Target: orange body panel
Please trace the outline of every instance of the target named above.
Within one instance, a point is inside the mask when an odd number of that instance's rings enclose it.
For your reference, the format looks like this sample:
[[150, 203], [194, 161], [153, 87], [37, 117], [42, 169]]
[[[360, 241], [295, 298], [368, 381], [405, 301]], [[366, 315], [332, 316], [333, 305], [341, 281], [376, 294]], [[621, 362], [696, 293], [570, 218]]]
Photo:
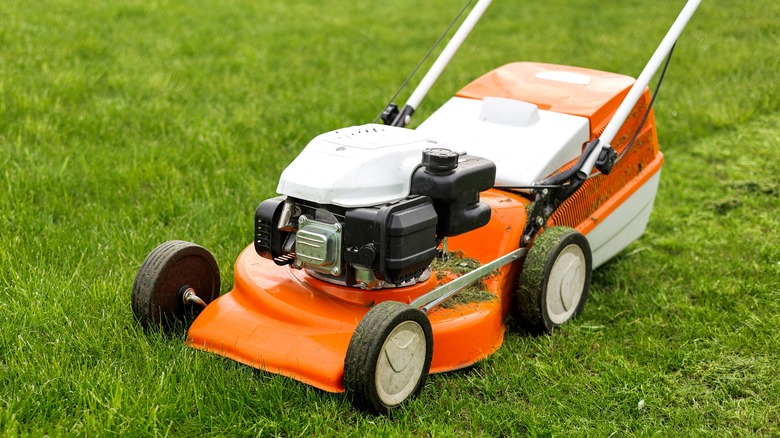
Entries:
[[[190, 346], [225, 356], [240, 362], [269, 372], [281, 374], [330, 392], [341, 392], [345, 354], [352, 335], [360, 320], [374, 303], [391, 300], [408, 303], [439, 285], [435, 271], [428, 281], [404, 288], [367, 291], [357, 288], [337, 286], [314, 278], [303, 271], [276, 265], [271, 261], [258, 256], [251, 244], [239, 256], [234, 269], [235, 282], [233, 290], [207, 306], [190, 327], [187, 341]], [[452, 308], [436, 308], [428, 314], [434, 337], [434, 352], [431, 373], [453, 370], [473, 364], [495, 351], [503, 342], [504, 324], [517, 267], [506, 266], [485, 280], [488, 290], [497, 296], [493, 301], [466, 304]], [[473, 232], [451, 240], [450, 247], [484, 263], [517, 248], [525, 220], [526, 200], [520, 196], [492, 190], [482, 194], [482, 199], [492, 207], [492, 217], [489, 224]]]

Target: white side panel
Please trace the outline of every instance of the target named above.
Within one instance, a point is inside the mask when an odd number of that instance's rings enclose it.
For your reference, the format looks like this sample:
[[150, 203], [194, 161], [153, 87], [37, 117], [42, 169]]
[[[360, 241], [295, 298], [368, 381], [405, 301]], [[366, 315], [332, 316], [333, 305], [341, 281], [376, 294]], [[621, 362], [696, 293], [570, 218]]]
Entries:
[[496, 124], [519, 127], [529, 127], [540, 121], [540, 115], [537, 105], [526, 102], [513, 99], [492, 97], [485, 97], [482, 102], [481, 111], [479, 115], [479, 120]]
[[589, 233], [586, 236], [590, 244], [593, 258], [593, 268], [600, 266], [616, 255], [643, 234], [650, 216], [660, 180], [660, 170], [641, 187]]
[[489, 159], [497, 165], [496, 186], [525, 186], [542, 180], [581, 154], [583, 144], [589, 140], [589, 122], [587, 118], [537, 109], [535, 105], [517, 100], [493, 98], [482, 100], [454, 97], [447, 102], [415, 130], [421, 133], [447, 143], [450, 149]]

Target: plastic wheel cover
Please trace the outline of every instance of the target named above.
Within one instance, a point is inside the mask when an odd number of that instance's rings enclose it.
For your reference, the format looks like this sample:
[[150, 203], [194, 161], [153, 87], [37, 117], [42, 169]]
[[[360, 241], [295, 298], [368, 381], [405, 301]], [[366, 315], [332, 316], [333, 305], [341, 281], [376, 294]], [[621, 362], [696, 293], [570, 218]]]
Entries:
[[389, 335], [382, 346], [376, 368], [375, 379], [378, 396], [388, 406], [398, 405], [410, 396], [416, 387], [425, 365], [426, 347], [425, 335], [420, 325], [413, 321], [405, 321], [397, 326]]
[[570, 244], [559, 254], [550, 272], [547, 285], [546, 302], [547, 310], [550, 320], [556, 324], [562, 324], [572, 317], [581, 298], [586, 280], [586, 265], [585, 256], [582, 250], [578, 245]]

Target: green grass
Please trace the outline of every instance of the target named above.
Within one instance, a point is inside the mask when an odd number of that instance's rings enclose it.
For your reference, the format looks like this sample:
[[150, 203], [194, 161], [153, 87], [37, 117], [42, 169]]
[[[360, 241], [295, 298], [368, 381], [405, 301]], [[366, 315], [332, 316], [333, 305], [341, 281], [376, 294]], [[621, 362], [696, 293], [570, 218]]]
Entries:
[[[656, 107], [660, 141], [667, 160], [650, 226], [643, 238], [595, 273], [590, 299], [581, 318], [552, 336], [532, 337], [517, 331], [507, 333], [504, 347], [482, 363], [464, 371], [433, 376], [421, 396], [391, 418], [373, 418], [354, 411], [345, 398], [186, 348], [181, 340], [143, 332], [132, 318], [129, 293], [135, 273], [147, 253], [161, 241], [184, 238], [212, 249], [221, 265], [224, 293], [231, 288], [231, 263], [251, 238], [253, 210], [261, 200], [273, 195], [279, 173], [318, 132], [371, 121], [461, 5], [445, 0], [384, 2], [132, 1], [92, 2], [7, 0], [0, 3], [0, 426], [3, 435], [234, 435], [471, 436], [780, 435], [780, 82], [780, 5], [775, 0], [705, 1], [682, 37]], [[528, 60], [576, 65], [637, 75], [683, 2], [552, 0], [544, 2], [496, 1], [424, 103], [416, 120], [421, 120], [469, 80], [505, 62]]]

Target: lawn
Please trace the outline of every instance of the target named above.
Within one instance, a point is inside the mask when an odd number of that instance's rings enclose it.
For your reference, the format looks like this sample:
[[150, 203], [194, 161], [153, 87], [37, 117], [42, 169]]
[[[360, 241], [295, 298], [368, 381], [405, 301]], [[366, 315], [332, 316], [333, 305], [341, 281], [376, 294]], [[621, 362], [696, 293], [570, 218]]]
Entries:
[[[705, 0], [680, 40], [656, 105], [659, 139], [666, 158], [658, 199], [645, 236], [596, 272], [584, 315], [551, 336], [532, 336], [513, 329], [499, 352], [465, 371], [431, 376], [421, 396], [387, 419], [356, 412], [343, 395], [333, 395], [185, 347], [183, 340], [141, 330], [130, 309], [130, 287], [146, 253], [165, 240], [186, 239], [207, 246], [220, 262], [224, 293], [230, 290], [234, 257], [251, 241], [254, 208], [274, 193], [280, 172], [315, 134], [372, 120], [462, 5], [446, 0], [379, 2], [125, 0], [106, 2], [6, 0], [0, 3], [0, 406], [0, 435], [145, 435], [556, 436], [697, 435], [780, 436], [780, 44], [780, 2]], [[468, 81], [504, 63], [521, 60], [566, 64], [637, 75], [685, 2], [566, 0], [523, 2], [496, 0], [420, 108], [415, 120], [421, 121]]]

